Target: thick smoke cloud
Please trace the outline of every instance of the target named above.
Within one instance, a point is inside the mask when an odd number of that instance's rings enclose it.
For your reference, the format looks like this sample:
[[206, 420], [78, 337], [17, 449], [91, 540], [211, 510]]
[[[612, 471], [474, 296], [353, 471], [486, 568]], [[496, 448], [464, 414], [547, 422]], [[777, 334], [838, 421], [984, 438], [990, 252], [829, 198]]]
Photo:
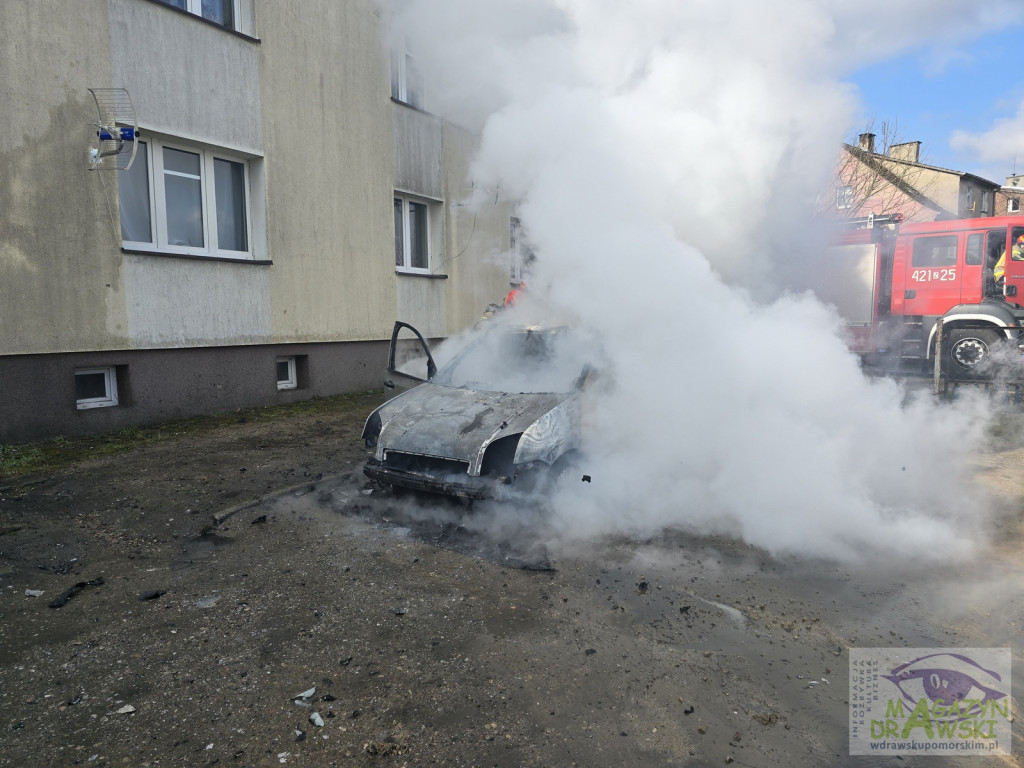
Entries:
[[809, 296], [788, 294], [780, 275], [796, 254], [819, 249], [806, 223], [857, 108], [856, 95], [841, 79], [844, 71], [945, 33], [951, 39], [995, 24], [1001, 4], [976, 8], [959, 2], [859, 2], [856, 13], [829, 0], [743, 1], [450, 0], [406, 3], [393, 19], [429, 82], [428, 108], [482, 132], [482, 144], [473, 169], [475, 187], [516, 202], [538, 256], [529, 291], [575, 316], [602, 339], [609, 363], [600, 384], [587, 394], [586, 421], [588, 487], [567, 487], [556, 503], [554, 526], [565, 539], [582, 539], [606, 533], [648, 536], [668, 528], [737, 535], [768, 550], [851, 558], [870, 553], [951, 557], [966, 553], [983, 514], [968, 475], [970, 457], [978, 448], [985, 423], [981, 413], [908, 401], [893, 382], [866, 379], [841, 341], [833, 314]]

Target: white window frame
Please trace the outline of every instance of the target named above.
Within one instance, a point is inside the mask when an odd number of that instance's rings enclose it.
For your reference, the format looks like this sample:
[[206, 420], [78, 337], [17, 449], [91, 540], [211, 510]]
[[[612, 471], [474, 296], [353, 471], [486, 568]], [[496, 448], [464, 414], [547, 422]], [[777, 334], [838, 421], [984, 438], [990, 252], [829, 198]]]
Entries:
[[[431, 274], [431, 267], [434, 257], [434, 245], [433, 241], [435, 212], [439, 206], [438, 202], [425, 198], [396, 191], [393, 196], [395, 201], [401, 201], [402, 209], [402, 243], [403, 249], [402, 262], [398, 264], [396, 243], [396, 270], [403, 273], [416, 274]], [[412, 258], [410, 232], [410, 223], [412, 204], [417, 204], [425, 206], [426, 240], [426, 267], [412, 267]]]
[[424, 109], [424, 87], [422, 75], [416, 63], [415, 57], [406, 50], [404, 45], [399, 45], [392, 49], [391, 60], [392, 73], [391, 94], [393, 99], [416, 109]]
[[853, 189], [852, 185], [843, 185], [836, 187], [836, 209], [850, 209], [853, 205]]
[[[255, 258], [254, 253], [252, 225], [252, 176], [249, 158], [220, 149], [149, 135], [141, 142], [147, 146], [146, 154], [150, 218], [150, 241], [121, 241], [126, 249], [148, 250], [188, 255], [250, 260]], [[168, 241], [165, 174], [174, 175], [173, 171], [164, 171], [164, 148], [200, 155], [201, 208], [203, 223], [203, 247], [173, 244]], [[244, 204], [246, 251], [223, 249], [217, 244], [216, 194], [215, 183], [215, 160], [222, 160], [242, 165], [244, 172]]]
[[1007, 213], [1010, 214], [1015, 213], [1019, 213], [1021, 209], [1020, 203], [1020, 199], [1016, 198], [1007, 198]]
[[[219, 25], [219, 22], [204, 16], [202, 12], [202, 0], [185, 0], [185, 8], [180, 10], [184, 10], [189, 13], [205, 19], [210, 22]], [[232, 19], [233, 23], [231, 26], [221, 25], [226, 29], [230, 29], [237, 32], [239, 28], [240, 0], [232, 0]], [[170, 0], [163, 0], [161, 1], [173, 7], [178, 7], [178, 5]]]
[[102, 397], [76, 399], [77, 409], [81, 410], [102, 407], [113, 407], [118, 405], [118, 400], [116, 367], [111, 366], [77, 369], [73, 372], [76, 378], [81, 375], [89, 375], [104, 374], [106, 395]]
[[287, 390], [296, 389], [298, 384], [296, 359], [295, 355], [287, 357], [277, 357], [275, 363], [275, 369], [282, 363], [287, 363], [288, 369], [288, 379], [277, 379], [277, 390]]

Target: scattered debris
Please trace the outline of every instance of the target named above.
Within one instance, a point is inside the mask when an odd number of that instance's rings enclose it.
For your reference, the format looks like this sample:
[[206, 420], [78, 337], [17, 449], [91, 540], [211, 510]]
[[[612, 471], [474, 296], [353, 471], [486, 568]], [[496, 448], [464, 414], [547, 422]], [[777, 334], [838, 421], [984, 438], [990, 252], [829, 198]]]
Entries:
[[322, 717], [318, 712], [314, 712], [309, 716], [309, 721], [315, 726], [320, 727], [324, 727], [324, 722]]
[[221, 598], [220, 596], [206, 596], [195, 600], [194, 603], [195, 607], [204, 609], [214, 607]]
[[396, 608], [391, 610], [391, 613], [396, 616], [404, 616], [407, 612], [407, 608]]
[[116, 711], [117, 714], [130, 714], [135, 712], [136, 708], [129, 704], [123, 706]]
[[45, 564], [37, 564], [38, 569], [51, 572], [58, 575], [64, 575], [72, 573], [78, 562], [79, 558], [75, 557], [70, 559], [70, 560], [51, 565]]
[[642, 581], [637, 584], [637, 594], [645, 594], [648, 590], [650, 585], [647, 581]]
[[386, 732], [382, 734], [383, 738], [368, 742], [364, 746], [364, 750], [368, 755], [375, 756], [388, 756], [400, 754], [405, 751], [406, 745], [400, 742], [391, 734]]
[[314, 687], [303, 692], [292, 698], [292, 702], [300, 706], [307, 707], [311, 706], [311, 700], [316, 692], [316, 688]]
[[295, 741], [298, 742], [304, 741], [306, 737], [306, 731], [299, 729], [295, 729]]
[[545, 572], [553, 572], [557, 570], [546, 558], [535, 560], [525, 560], [513, 555], [504, 556], [503, 564], [510, 568], [526, 571]]
[[152, 600], [158, 598], [163, 595], [166, 594], [166, 590], [156, 589], [158, 590], [150, 590], [140, 593], [138, 597], [139, 600], [142, 601]]
[[768, 712], [766, 713], [756, 713], [752, 715], [753, 718], [765, 726], [772, 726], [778, 722], [778, 714], [774, 712]]
[[75, 595], [87, 587], [94, 586], [100, 586], [104, 584], [104, 577], [98, 577], [92, 580], [79, 582], [66, 590], [60, 595], [49, 603], [49, 608], [58, 608], [62, 607]]
[[38, 597], [44, 595], [44, 590], [25, 589], [25, 596], [34, 597]]
[[693, 713], [694, 713], [695, 709], [694, 705], [691, 704], [688, 708], [684, 709], [684, 715], [689, 715]]
[[586, 655], [592, 655], [596, 654], [596, 649], [592, 648], [588, 648], [585, 652]]

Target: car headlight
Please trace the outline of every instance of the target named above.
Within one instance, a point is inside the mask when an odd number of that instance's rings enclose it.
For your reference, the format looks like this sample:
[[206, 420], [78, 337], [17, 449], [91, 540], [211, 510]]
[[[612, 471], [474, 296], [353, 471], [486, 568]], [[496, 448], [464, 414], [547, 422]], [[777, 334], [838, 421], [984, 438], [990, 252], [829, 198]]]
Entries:
[[364, 426], [362, 434], [365, 444], [367, 448], [375, 448], [382, 428], [382, 421], [379, 410], [375, 410], [368, 418]]
[[551, 464], [567, 451], [577, 447], [579, 418], [579, 399], [574, 395], [549, 411], [523, 432], [518, 444], [514, 460], [516, 465], [537, 461]]

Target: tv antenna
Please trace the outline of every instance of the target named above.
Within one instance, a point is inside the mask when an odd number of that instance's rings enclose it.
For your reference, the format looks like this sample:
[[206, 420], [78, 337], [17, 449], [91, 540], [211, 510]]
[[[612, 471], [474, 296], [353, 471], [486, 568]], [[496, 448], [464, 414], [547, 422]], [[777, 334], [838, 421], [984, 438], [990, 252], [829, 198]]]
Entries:
[[135, 158], [139, 133], [136, 112], [128, 91], [123, 88], [89, 88], [97, 107], [98, 117], [96, 139], [89, 151], [90, 170], [129, 170]]

